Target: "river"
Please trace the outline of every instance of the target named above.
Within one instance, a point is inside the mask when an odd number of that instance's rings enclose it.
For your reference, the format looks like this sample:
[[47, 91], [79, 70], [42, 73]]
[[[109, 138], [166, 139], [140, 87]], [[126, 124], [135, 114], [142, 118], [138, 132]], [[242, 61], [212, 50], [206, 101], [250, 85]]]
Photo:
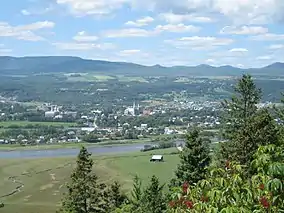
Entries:
[[[22, 150], [4, 151], [0, 151], [0, 159], [15, 159], [32, 158], [36, 158], [57, 157], [69, 157], [76, 156], [79, 152], [79, 148], [59, 148], [61, 149], [45, 150]], [[93, 147], [91, 146], [87, 147], [89, 152], [93, 153], [94, 157], [96, 154], [100, 154], [118, 153], [125, 153], [129, 152], [140, 151], [144, 146], [144, 144], [130, 144], [130, 145], [108, 146], [97, 147]]]

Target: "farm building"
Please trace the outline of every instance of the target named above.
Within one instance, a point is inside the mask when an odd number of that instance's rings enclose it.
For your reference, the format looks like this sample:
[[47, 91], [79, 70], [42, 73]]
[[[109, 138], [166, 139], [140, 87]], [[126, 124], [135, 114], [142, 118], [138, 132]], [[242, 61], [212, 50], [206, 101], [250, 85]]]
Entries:
[[153, 155], [151, 159], [150, 158], [150, 162], [162, 162], [164, 160], [162, 155]]

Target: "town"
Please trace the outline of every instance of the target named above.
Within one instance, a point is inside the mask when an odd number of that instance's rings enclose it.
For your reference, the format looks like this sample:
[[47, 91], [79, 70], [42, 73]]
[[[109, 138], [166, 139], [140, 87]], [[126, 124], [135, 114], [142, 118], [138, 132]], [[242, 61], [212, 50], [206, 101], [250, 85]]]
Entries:
[[[220, 140], [213, 130], [217, 130], [220, 126], [220, 102], [213, 102], [207, 101], [203, 102], [181, 101], [175, 100], [171, 103], [141, 104], [134, 101], [132, 106], [124, 106], [106, 111], [96, 108], [88, 112], [72, 111], [64, 109], [64, 107], [47, 103], [36, 105], [26, 105], [5, 100], [1, 100], [0, 123], [0, 144], [18, 144], [24, 146], [42, 144], [75, 143], [85, 142], [90, 143], [108, 142], [113, 144], [128, 140], [155, 141], [159, 140], [159, 138], [181, 138], [192, 127], [198, 127], [209, 130], [207, 134], [216, 140]], [[266, 102], [258, 105], [258, 107], [268, 107], [274, 105], [270, 102]]]

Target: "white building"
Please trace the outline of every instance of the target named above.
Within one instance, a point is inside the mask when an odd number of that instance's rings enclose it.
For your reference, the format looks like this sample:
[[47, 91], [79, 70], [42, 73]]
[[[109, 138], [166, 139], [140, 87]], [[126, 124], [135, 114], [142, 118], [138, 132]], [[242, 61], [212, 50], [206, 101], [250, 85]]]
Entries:
[[127, 107], [124, 112], [124, 115], [129, 116], [130, 115], [131, 116], [135, 116], [136, 114], [136, 110], [139, 110], [139, 103], [137, 107], [135, 104], [135, 102], [134, 102], [132, 107]]

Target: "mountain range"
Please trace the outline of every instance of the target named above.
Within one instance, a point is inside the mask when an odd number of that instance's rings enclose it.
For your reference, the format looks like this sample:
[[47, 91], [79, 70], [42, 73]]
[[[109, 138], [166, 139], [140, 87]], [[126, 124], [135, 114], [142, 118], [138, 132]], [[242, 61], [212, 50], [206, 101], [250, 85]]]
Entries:
[[255, 68], [245, 69], [229, 66], [214, 67], [209, 65], [203, 64], [196, 66], [180, 66], [166, 67], [158, 65], [150, 66], [146, 66], [132, 63], [120, 62], [114, 62], [98, 60], [89, 60], [71, 56], [48, 56], [26, 57], [20, 57], [0, 56], [0, 74], [5, 75], [20, 75], [27, 74], [50, 73], [83, 73], [92, 72], [107, 75], [120, 75], [143, 76], [238, 76], [244, 73], [248, 73], [254, 75], [279, 76], [284, 75], [284, 63], [277, 62], [262, 68]]

